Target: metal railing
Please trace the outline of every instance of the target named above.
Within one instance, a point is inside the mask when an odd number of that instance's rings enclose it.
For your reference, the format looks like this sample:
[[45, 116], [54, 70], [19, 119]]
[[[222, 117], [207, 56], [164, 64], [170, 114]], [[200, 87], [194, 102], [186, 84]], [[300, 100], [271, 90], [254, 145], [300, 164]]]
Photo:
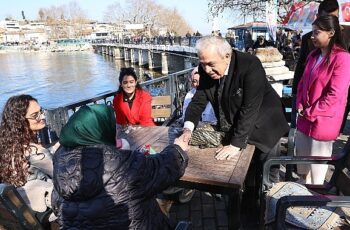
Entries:
[[[101, 104], [112, 105], [113, 98], [117, 91], [110, 91], [104, 93], [101, 95], [71, 103], [65, 105], [57, 108], [47, 108], [46, 113], [47, 127], [41, 131], [40, 136], [41, 142], [45, 144], [49, 144], [58, 139], [58, 137], [62, 128], [67, 122], [70, 116], [82, 106], [92, 104]], [[170, 95], [173, 101], [172, 112], [174, 116], [180, 116], [182, 113], [182, 107], [184, 98], [186, 94], [190, 89], [190, 83], [188, 80], [192, 70], [192, 68], [184, 70], [155, 79], [140, 83], [142, 87], [150, 92], [152, 96], [166, 95]]]
[[161, 45], [167, 45], [174, 46], [172, 45], [185, 46], [194, 47], [196, 43], [202, 36], [195, 36], [185, 37], [177, 36], [169, 37], [157, 36], [159, 37], [145, 38], [147, 37], [141, 38], [135, 38], [113, 39], [101, 39], [95, 40], [90, 43], [95, 44], [102, 44], [106, 43], [113, 44], [140, 44]]

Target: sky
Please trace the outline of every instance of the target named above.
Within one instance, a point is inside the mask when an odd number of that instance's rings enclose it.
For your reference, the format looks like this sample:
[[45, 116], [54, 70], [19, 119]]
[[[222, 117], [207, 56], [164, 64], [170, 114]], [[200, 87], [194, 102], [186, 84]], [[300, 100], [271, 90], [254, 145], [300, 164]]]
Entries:
[[[175, 6], [180, 13], [191, 26], [194, 31], [198, 31], [205, 35], [206, 34], [210, 34], [213, 28], [213, 23], [215, 29], [220, 29], [221, 32], [225, 33], [228, 27], [239, 24], [236, 19], [226, 15], [220, 15], [214, 22], [208, 22], [208, 7], [207, 0], [156, 0], [156, 2], [164, 6], [174, 8]], [[17, 19], [22, 19], [21, 11], [23, 10], [26, 18], [30, 20], [37, 19], [38, 17], [38, 11], [41, 7], [46, 8], [53, 5], [57, 6], [65, 4], [69, 4], [73, 0], [0, 0], [0, 2], [4, 2], [0, 8], [0, 20], [3, 20], [7, 16], [11, 16]], [[103, 0], [99, 1], [93, 0], [75, 0], [84, 11], [90, 19], [101, 21], [103, 20], [104, 14], [108, 6], [114, 3], [118, 2], [122, 3], [122, 0]], [[139, 0], [141, 4], [142, 0]]]

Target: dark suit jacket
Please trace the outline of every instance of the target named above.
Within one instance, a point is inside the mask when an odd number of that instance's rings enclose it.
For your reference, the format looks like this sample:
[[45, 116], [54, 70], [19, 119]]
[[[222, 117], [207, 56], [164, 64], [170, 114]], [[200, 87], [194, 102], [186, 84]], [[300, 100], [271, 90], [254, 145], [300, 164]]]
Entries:
[[219, 103], [217, 95], [219, 82], [223, 79], [214, 80], [204, 72], [201, 66], [199, 67], [200, 79], [199, 86], [193, 98], [186, 111], [185, 117], [185, 121], [190, 121], [197, 125], [203, 111], [208, 101], [212, 103], [217, 118], [219, 118], [219, 104], [220, 102], [226, 119], [231, 126], [229, 133], [231, 138], [230, 143], [236, 147], [245, 148], [247, 143], [252, 144], [264, 152], [268, 152], [289, 129], [284, 113], [281, 101], [278, 95], [268, 82], [266, 78], [264, 70], [261, 63], [257, 57], [236, 51], [233, 51], [228, 74], [226, 77], [221, 100]]

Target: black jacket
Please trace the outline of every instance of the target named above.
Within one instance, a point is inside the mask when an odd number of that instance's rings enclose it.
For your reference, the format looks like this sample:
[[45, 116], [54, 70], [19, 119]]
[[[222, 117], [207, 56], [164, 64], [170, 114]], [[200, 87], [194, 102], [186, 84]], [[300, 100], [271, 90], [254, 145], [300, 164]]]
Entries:
[[176, 182], [184, 173], [188, 160], [187, 154], [177, 145], [170, 145], [158, 154], [146, 157], [141, 152], [119, 151], [113, 146], [97, 145], [95, 146], [79, 147], [74, 149], [62, 147], [54, 154], [54, 190], [52, 199], [54, 211], [57, 215], [61, 229], [169, 229], [173, 227], [169, 220], [161, 211], [156, 200], [155, 195]]
[[247, 143], [252, 144], [264, 152], [268, 152], [289, 129], [288, 123], [285, 118], [283, 107], [280, 99], [278, 95], [268, 82], [262, 65], [258, 58], [249, 54], [233, 51], [228, 74], [224, 79], [214, 80], [204, 72], [201, 66], [199, 67], [200, 79], [199, 86], [185, 114], [185, 121], [190, 121], [197, 125], [203, 111], [208, 101], [212, 103], [217, 118], [219, 118], [218, 86], [220, 81], [225, 80], [222, 96], [220, 103], [226, 119], [231, 127], [229, 133], [230, 137], [230, 143], [236, 147], [245, 148]]

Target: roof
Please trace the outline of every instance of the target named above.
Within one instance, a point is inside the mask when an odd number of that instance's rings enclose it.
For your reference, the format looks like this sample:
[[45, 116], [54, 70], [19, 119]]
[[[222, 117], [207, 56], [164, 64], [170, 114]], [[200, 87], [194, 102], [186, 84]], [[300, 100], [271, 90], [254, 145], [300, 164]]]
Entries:
[[9, 35], [22, 35], [25, 34], [21, 31], [7, 31], [6, 34]]
[[92, 29], [83, 29], [82, 31], [81, 29], [81, 34], [84, 35], [88, 35], [94, 32], [94, 30]]
[[267, 23], [262, 21], [257, 21], [255, 22], [251, 22], [247, 23], [232, 27], [228, 28], [229, 29], [233, 30], [234, 29], [238, 29], [252, 27], [267, 27]]

